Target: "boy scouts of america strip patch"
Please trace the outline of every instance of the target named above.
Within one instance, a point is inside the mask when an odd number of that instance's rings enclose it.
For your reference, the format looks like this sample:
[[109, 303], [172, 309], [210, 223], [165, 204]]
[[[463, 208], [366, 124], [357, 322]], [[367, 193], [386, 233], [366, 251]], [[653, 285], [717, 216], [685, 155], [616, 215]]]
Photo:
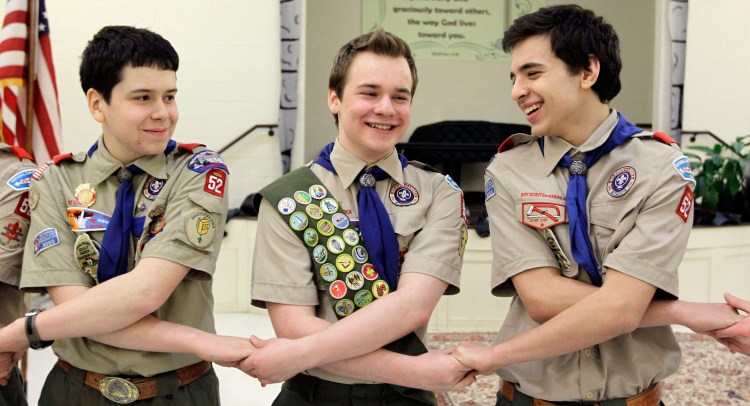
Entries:
[[687, 186], [686, 186], [682, 196], [676, 209], [677, 215], [686, 223], [693, 205], [694, 197], [693, 191]]
[[673, 161], [673, 165], [678, 174], [684, 179], [692, 182], [696, 183], [692, 170], [690, 166], [688, 158], [685, 156], [680, 156]]
[[22, 190], [26, 190], [29, 188], [31, 179], [36, 170], [37, 169], [28, 169], [23, 171], [19, 172], [14, 175], [7, 181], [7, 185], [13, 189], [18, 191]]
[[0, 248], [1, 248], [7, 251], [14, 251], [23, 247], [28, 229], [28, 222], [12, 216], [0, 219], [0, 227], [3, 227], [0, 231]]
[[191, 170], [198, 173], [204, 173], [214, 168], [222, 170], [229, 173], [228, 169], [220, 156], [215, 152], [211, 150], [204, 150], [195, 154], [192, 159], [188, 162], [187, 167]]
[[60, 241], [57, 230], [54, 228], [48, 228], [39, 232], [34, 238], [33, 244], [34, 250], [34, 255], [37, 256], [43, 251], [49, 248], [60, 244]]

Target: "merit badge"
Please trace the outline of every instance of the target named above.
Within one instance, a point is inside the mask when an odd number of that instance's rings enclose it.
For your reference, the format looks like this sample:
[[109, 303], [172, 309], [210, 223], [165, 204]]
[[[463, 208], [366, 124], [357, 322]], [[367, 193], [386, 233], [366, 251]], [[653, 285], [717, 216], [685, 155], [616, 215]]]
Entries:
[[223, 197], [226, 184], [227, 177], [227, 173], [220, 169], [214, 168], [207, 172], [206, 174], [204, 186], [204, 191], [210, 194], [214, 195], [218, 197]]
[[316, 262], [320, 264], [322, 264], [326, 262], [328, 255], [326, 248], [321, 245], [318, 245], [313, 248], [313, 257]]
[[412, 184], [405, 183], [404, 185], [394, 184], [391, 188], [389, 192], [389, 196], [392, 203], [397, 206], [409, 206], [417, 203], [419, 199], [419, 195], [417, 191]]
[[364, 279], [361, 273], [357, 271], [354, 271], [347, 274], [345, 278], [346, 284], [351, 290], [359, 290], [364, 284]]
[[75, 190], [75, 204], [85, 207], [89, 207], [95, 202], [96, 198], [96, 193], [89, 183], [85, 183], [78, 186]]
[[355, 261], [359, 263], [364, 263], [368, 260], [368, 255], [367, 251], [364, 246], [358, 245], [353, 248], [353, 252], [352, 253]]
[[28, 169], [17, 173], [10, 178], [7, 182], [7, 185], [13, 189], [18, 191], [25, 190], [29, 188], [31, 179], [36, 170], [37, 169]]
[[353, 246], [357, 245], [360, 241], [359, 234], [356, 230], [352, 229], [347, 229], [343, 231], [343, 237], [345, 241], [348, 245]]
[[74, 245], [74, 256], [76, 261], [81, 269], [92, 277], [96, 279], [97, 277], [99, 252], [94, 243], [91, 239], [88, 234], [84, 233], [78, 236]]
[[282, 214], [287, 215], [293, 212], [296, 208], [296, 202], [292, 198], [286, 197], [280, 200], [277, 205], [278, 211]]
[[372, 286], [372, 290], [373, 296], [377, 299], [382, 297], [389, 293], [389, 287], [387, 283], [382, 280], [378, 280], [374, 282]]
[[37, 256], [43, 251], [49, 248], [60, 244], [60, 240], [56, 229], [52, 228], [48, 228], [39, 232], [34, 238], [33, 244], [34, 250], [34, 255]]
[[338, 315], [343, 317], [347, 316], [352, 313], [353, 313], [354, 309], [354, 303], [349, 299], [343, 299], [338, 301], [335, 307], [335, 311]]
[[485, 183], [485, 201], [489, 200], [492, 196], [494, 196], [496, 192], [494, 183], [493, 178], [488, 178]]
[[373, 297], [370, 291], [365, 290], [363, 291], [357, 292], [354, 297], [354, 302], [356, 306], [361, 308], [364, 307], [369, 304], [373, 301]]
[[325, 236], [329, 236], [333, 234], [334, 230], [334, 227], [332, 222], [326, 219], [323, 219], [317, 222], [317, 228], [321, 235]]
[[337, 269], [341, 272], [345, 273], [350, 271], [354, 268], [355, 264], [354, 259], [350, 255], [346, 254], [341, 254], [336, 258], [335, 263]]
[[192, 159], [188, 162], [187, 167], [191, 170], [198, 173], [204, 173], [212, 169], [220, 169], [228, 173], [229, 172], [223, 160], [216, 152], [209, 150], [204, 150], [195, 154]]
[[547, 243], [555, 255], [558, 263], [563, 274], [569, 274], [571, 271], [570, 262], [569, 260], [563, 251], [561, 246], [558, 240], [553, 232], [550, 228], [544, 229], [544, 236]]
[[315, 184], [317, 185], [312, 185], [309, 189], [309, 194], [316, 199], [320, 200], [321, 199], [325, 198], [327, 194], [327, 190], [321, 185], [319, 185]]
[[24, 192], [21, 196], [14, 211], [14, 213], [27, 220], [30, 220], [30, 210], [31, 212], [29, 192]]
[[162, 189], [165, 183], [165, 180], [160, 179], [149, 176], [146, 181], [143, 189], [143, 193], [144, 197], [150, 200], [155, 200], [158, 195]]
[[635, 169], [629, 166], [625, 166], [615, 171], [610, 177], [607, 184], [608, 193], [613, 197], [618, 198], [626, 194], [631, 189], [635, 182], [636, 175]]
[[29, 201], [30, 209], [34, 209], [38, 203], [39, 197], [40, 196], [38, 187], [36, 184], [32, 184], [29, 190]]
[[694, 195], [692, 190], [687, 186], [686, 186], [676, 210], [676, 212], [684, 222], [688, 222], [689, 215], [693, 205]]
[[466, 245], [468, 240], [468, 233], [467, 226], [465, 223], [461, 223], [461, 234], [458, 252], [460, 257], [461, 256], [462, 256], [465, 250]]
[[336, 299], [342, 299], [346, 294], [347, 288], [344, 282], [340, 280], [335, 280], [337, 281], [332, 282], [329, 288], [329, 292], [332, 297]]
[[312, 200], [311, 195], [304, 191], [296, 191], [293, 196], [295, 201], [301, 204], [305, 205], [310, 204]]
[[344, 251], [345, 245], [345, 244], [342, 238], [337, 236], [333, 236], [328, 239], [327, 246], [329, 251], [335, 254], [339, 254]]
[[682, 178], [689, 181], [696, 182], [695, 178], [692, 172], [692, 169], [686, 156], [681, 156], [673, 161], [673, 165], [675, 169]]
[[306, 245], [313, 247], [317, 244], [319, 240], [319, 236], [316, 230], [315, 230], [311, 228], [307, 228], [304, 232], [303, 235], [303, 239]]
[[0, 248], [9, 251], [14, 251], [23, 247], [28, 229], [28, 222], [11, 216], [0, 219], [0, 225], [2, 225], [2, 229], [0, 232]]
[[319, 271], [322, 279], [327, 282], [333, 282], [336, 278], [338, 273], [336, 269], [333, 265], [329, 263], [324, 263], [321, 267]]
[[310, 204], [305, 207], [305, 210], [309, 217], [317, 220], [322, 218], [323, 217], [323, 213], [319, 206], [314, 204]]
[[299, 211], [292, 213], [289, 219], [289, 223], [292, 229], [297, 230], [295, 231], [300, 231], [306, 228], [308, 224], [308, 219], [307, 215]]
[[165, 220], [163, 216], [159, 217], [153, 218], [149, 226], [149, 233], [153, 235], [157, 234], [163, 230], [165, 224]]
[[350, 223], [348, 218], [345, 214], [341, 213], [336, 213], [334, 214], [333, 214], [331, 219], [333, 223], [334, 226], [339, 229], [345, 229], [349, 226], [349, 222]]
[[450, 176], [451, 175], [445, 175], [445, 179], [448, 184], [453, 188], [456, 190], [461, 191], [462, 191], [460, 187]]
[[324, 213], [328, 214], [332, 214], [336, 212], [338, 210], [339, 206], [335, 199], [331, 198], [326, 198], [321, 201], [320, 206]]
[[209, 246], [213, 240], [216, 233], [216, 224], [211, 214], [203, 210], [198, 209], [192, 212], [186, 220], [185, 229], [188, 241], [195, 246], [199, 248], [205, 248]]
[[67, 209], [69, 224], [71, 228], [74, 232], [102, 231], [106, 230], [111, 220], [111, 216], [95, 210], [82, 207], [68, 207]]
[[378, 275], [373, 265], [369, 263], [367, 263], [363, 265], [362, 269], [362, 273], [365, 279], [372, 281], [373, 280], [377, 279]]
[[542, 230], [553, 226], [559, 224], [567, 222], [567, 215], [566, 206], [563, 204], [544, 202], [530, 202], [522, 204], [522, 215], [521, 222], [529, 226]]

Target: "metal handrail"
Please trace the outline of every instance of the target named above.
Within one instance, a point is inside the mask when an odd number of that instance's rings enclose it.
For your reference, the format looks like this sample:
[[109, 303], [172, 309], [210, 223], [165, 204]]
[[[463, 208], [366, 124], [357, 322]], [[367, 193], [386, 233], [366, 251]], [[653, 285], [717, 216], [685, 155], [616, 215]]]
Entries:
[[717, 142], [721, 144], [728, 149], [732, 150], [729, 144], [714, 134], [713, 132], [705, 130], [695, 131], [690, 131], [682, 130], [682, 134], [686, 134], [690, 135], [690, 141], [695, 142], [698, 135], [707, 135], [714, 139]]
[[252, 127], [241, 134], [222, 148], [218, 150], [218, 153], [221, 154], [238, 142], [254, 131], [261, 128], [266, 128], [269, 130], [268, 133], [269, 136], [273, 136], [274, 134], [273, 128], [278, 128], [278, 124], [257, 124]]

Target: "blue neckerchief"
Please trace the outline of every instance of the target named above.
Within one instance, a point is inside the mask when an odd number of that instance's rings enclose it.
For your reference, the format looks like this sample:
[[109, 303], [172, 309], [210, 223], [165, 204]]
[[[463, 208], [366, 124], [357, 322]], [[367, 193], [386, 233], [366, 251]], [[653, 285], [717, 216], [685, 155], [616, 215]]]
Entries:
[[[629, 139], [633, 135], [644, 131], [627, 120], [618, 112], [618, 123], [605, 143], [592, 151], [585, 153], [582, 163], [584, 171], [575, 173], [570, 168], [573, 163], [580, 165], [581, 161], [574, 161], [566, 152], [557, 165], [570, 169], [570, 176], [566, 197], [566, 204], [568, 213], [572, 253], [575, 260], [586, 271], [594, 285], [598, 286], [602, 285], [601, 269], [592, 248], [589, 236], [589, 226], [586, 207], [587, 194], [586, 171], [594, 165], [598, 160]], [[543, 137], [540, 141], [540, 147], [544, 154], [544, 140]]]
[[[136, 175], [144, 172], [135, 165], [131, 165], [118, 171], [118, 177], [122, 181], [117, 193], [117, 200], [111, 221], [102, 238], [99, 266], [98, 267], [97, 278], [100, 283], [127, 272], [131, 235], [139, 237], [142, 233], [145, 222], [145, 217], [133, 218], [135, 195], [132, 182]], [[170, 139], [164, 152], [166, 156], [176, 147], [177, 143]], [[98, 141], [87, 151], [90, 158], [98, 148]]]
[[[399, 247], [397, 238], [388, 214], [380, 198], [375, 190], [375, 184], [370, 187], [361, 187], [358, 194], [359, 230], [364, 244], [369, 253], [370, 261], [377, 272], [382, 271], [382, 275], [392, 290], [396, 290], [398, 278], [398, 261]], [[335, 174], [337, 173], [330, 159], [330, 154], [335, 144], [331, 143], [324, 148], [314, 162]], [[369, 173], [374, 176], [376, 180], [384, 180], [389, 178], [388, 174], [378, 167], [371, 167]], [[409, 163], [404, 156], [399, 153], [399, 159], [404, 169]], [[364, 169], [357, 177], [358, 181], [366, 173]]]

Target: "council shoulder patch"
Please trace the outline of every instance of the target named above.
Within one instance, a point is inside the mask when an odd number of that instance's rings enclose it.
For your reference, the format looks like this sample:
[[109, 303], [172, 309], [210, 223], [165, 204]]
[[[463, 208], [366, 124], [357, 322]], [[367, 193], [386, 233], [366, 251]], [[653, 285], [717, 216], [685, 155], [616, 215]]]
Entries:
[[10, 178], [7, 182], [8, 186], [15, 190], [26, 190], [29, 188], [31, 179], [33, 175], [36, 171], [36, 169], [27, 169], [17, 173]]
[[677, 158], [673, 161], [673, 165], [678, 174], [684, 179], [695, 183], [696, 181], [687, 157], [683, 155]]
[[204, 173], [212, 169], [220, 169], [228, 173], [229, 173], [228, 169], [222, 158], [214, 151], [210, 150], [203, 150], [194, 155], [187, 165], [188, 169], [200, 173]]
[[485, 183], [485, 201], [489, 200], [492, 196], [494, 196], [496, 192], [494, 183], [493, 178], [488, 178]]
[[207, 248], [212, 242], [216, 233], [216, 222], [211, 214], [203, 210], [199, 209], [194, 211], [186, 218], [185, 229], [187, 238], [190, 243], [199, 248]]

